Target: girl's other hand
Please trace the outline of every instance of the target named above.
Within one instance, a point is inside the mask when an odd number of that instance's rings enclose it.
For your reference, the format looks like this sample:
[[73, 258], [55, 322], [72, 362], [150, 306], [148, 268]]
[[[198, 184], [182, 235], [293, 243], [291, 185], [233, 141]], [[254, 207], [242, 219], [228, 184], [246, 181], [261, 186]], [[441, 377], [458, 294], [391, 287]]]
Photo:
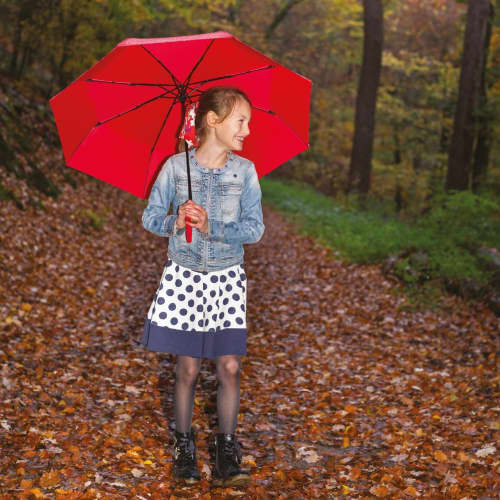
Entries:
[[[208, 232], [208, 215], [206, 211], [202, 206], [198, 205], [191, 200], [189, 200], [178, 208], [180, 213], [180, 208], [185, 206], [184, 219], [185, 224], [189, 225], [197, 229], [201, 232], [206, 233]], [[190, 221], [185, 221], [185, 216], [189, 217]]]

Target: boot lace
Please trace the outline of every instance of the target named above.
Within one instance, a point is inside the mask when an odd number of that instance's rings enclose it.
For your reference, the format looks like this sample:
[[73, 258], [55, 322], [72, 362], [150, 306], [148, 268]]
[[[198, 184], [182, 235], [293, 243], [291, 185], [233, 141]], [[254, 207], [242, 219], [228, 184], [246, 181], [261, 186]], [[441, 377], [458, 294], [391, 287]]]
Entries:
[[193, 441], [184, 439], [178, 441], [175, 445], [174, 451], [176, 463], [180, 466], [188, 466], [192, 464], [194, 460], [194, 451], [195, 449]]
[[241, 447], [237, 440], [232, 441], [224, 441], [223, 446], [223, 453], [226, 458], [237, 463], [238, 465], [241, 464], [242, 456]]

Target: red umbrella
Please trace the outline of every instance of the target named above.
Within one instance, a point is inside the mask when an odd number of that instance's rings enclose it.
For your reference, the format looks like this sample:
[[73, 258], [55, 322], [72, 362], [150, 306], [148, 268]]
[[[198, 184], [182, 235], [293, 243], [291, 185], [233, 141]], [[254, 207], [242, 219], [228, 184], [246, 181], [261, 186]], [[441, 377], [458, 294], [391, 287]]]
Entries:
[[308, 147], [308, 133], [311, 81], [284, 67], [224, 31], [199, 35], [149, 39], [126, 39], [92, 67], [50, 100], [55, 118], [67, 165], [114, 185], [140, 198], [147, 198], [163, 161], [175, 152], [179, 131], [187, 106], [196, 101], [204, 90], [216, 85], [229, 85], [242, 89], [249, 97], [253, 106], [251, 134], [246, 138], [243, 150], [238, 153], [254, 162], [259, 176], [263, 176]]

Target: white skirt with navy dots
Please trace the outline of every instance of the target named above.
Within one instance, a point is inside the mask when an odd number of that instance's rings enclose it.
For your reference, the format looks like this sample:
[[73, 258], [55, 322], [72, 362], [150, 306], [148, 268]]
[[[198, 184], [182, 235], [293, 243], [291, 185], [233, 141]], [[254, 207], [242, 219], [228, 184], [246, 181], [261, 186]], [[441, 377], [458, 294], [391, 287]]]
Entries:
[[246, 355], [246, 277], [243, 265], [237, 264], [221, 271], [197, 272], [182, 266], [169, 259], [164, 268], [160, 282], [146, 318], [141, 343], [149, 350], [197, 357], [212, 358], [228, 354]]

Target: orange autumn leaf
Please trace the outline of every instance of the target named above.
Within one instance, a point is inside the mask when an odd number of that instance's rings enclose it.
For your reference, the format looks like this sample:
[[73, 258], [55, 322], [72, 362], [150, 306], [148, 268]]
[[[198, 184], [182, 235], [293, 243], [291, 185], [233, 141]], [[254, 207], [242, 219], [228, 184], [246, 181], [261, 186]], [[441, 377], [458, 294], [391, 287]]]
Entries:
[[417, 496], [418, 494], [417, 490], [412, 486], [408, 486], [403, 492], [403, 494], [410, 496]]
[[284, 481], [286, 480], [286, 476], [284, 472], [281, 470], [280, 470], [276, 472], [275, 475], [276, 478], [282, 481]]
[[51, 469], [50, 471], [44, 473], [41, 477], [39, 483], [41, 487], [45, 488], [55, 486], [59, 484], [60, 479], [59, 475], [59, 471]]
[[369, 491], [378, 498], [383, 498], [387, 496], [389, 494], [389, 490], [383, 485], [378, 485], [373, 487], [369, 489]]
[[448, 459], [446, 455], [442, 451], [438, 450], [436, 450], [433, 454], [434, 458], [438, 461], [441, 462], [446, 462]]
[[357, 465], [355, 465], [351, 470], [349, 476], [350, 479], [354, 481], [356, 481], [359, 477], [361, 473], [361, 470], [359, 466]]

